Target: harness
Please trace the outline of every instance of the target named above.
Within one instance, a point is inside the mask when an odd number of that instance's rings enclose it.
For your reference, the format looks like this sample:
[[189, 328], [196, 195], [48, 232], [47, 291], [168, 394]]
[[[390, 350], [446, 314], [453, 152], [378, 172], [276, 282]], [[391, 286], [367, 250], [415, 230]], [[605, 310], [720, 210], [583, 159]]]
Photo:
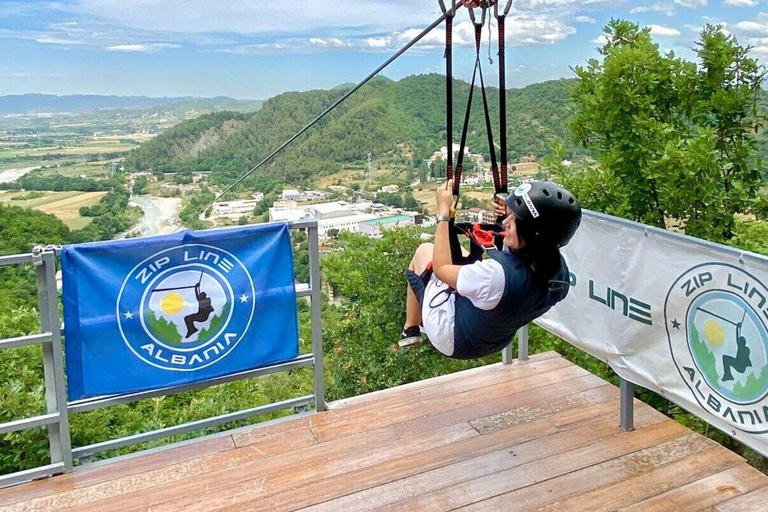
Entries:
[[[452, 33], [455, 8], [447, 12], [442, 0], [437, 0], [445, 16], [446, 30], [445, 56], [446, 64], [446, 112], [447, 156], [446, 175], [448, 180], [453, 180], [453, 195], [456, 197], [450, 223], [450, 244], [453, 263], [461, 265], [474, 263], [481, 260], [485, 251], [492, 248], [501, 249], [503, 245], [504, 229], [500, 224], [504, 217], [499, 217], [495, 224], [471, 223], [455, 223], [455, 207], [458, 203], [463, 171], [463, 161], [469, 127], [472, 103], [476, 80], [479, 75], [485, 122], [495, 191], [494, 202], [499, 194], [508, 194], [508, 164], [507, 141], [505, 33], [505, 19], [510, 10], [513, 0], [509, 0], [502, 12], [499, 8], [498, 1], [488, 0], [482, 2], [480, 20], [475, 16], [474, 9], [467, 8], [474, 28], [476, 56], [460, 140], [459, 149], [455, 170], [453, 159], [453, 55]], [[487, 10], [493, 6], [498, 29], [500, 105], [500, 168], [497, 158], [480, 56], [482, 32], [487, 18]], [[470, 255], [464, 257], [458, 235], [465, 235], [470, 241]]]

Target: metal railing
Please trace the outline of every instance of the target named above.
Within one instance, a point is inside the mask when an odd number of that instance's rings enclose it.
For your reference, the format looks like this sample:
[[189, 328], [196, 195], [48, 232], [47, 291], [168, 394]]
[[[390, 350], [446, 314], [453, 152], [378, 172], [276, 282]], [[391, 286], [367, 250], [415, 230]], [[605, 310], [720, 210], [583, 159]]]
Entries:
[[[42, 344], [47, 414], [0, 424], [0, 434], [43, 426], [47, 426], [51, 464], [32, 469], [0, 476], [0, 488], [73, 470], [73, 458], [82, 458], [103, 452], [167, 437], [191, 432], [286, 409], [299, 409], [313, 405], [316, 411], [326, 410], [322, 343], [321, 298], [318, 228], [317, 221], [301, 221], [290, 224], [290, 230], [307, 230], [309, 246], [309, 266], [310, 282], [296, 284], [296, 297], [310, 297], [312, 353], [301, 355], [290, 361], [186, 385], [127, 394], [96, 397], [70, 402], [66, 402], [65, 379], [56, 280], [56, 252], [52, 247], [38, 248], [31, 254], [0, 257], [0, 266], [34, 264], [36, 268], [41, 333], [0, 340], [0, 350], [36, 344]], [[183, 392], [305, 367], [313, 367], [313, 394], [155, 430], [80, 447], [72, 448], [70, 438], [69, 415], [160, 396], [165, 396]]]

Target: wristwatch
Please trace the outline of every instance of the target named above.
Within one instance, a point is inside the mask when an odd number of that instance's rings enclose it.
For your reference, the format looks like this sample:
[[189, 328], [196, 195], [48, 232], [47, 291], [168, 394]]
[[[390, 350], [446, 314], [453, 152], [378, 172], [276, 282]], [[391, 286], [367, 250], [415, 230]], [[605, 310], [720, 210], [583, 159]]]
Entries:
[[437, 214], [435, 218], [436, 218], [436, 221], [438, 224], [443, 221], [448, 222], [451, 220], [450, 216], [439, 214]]

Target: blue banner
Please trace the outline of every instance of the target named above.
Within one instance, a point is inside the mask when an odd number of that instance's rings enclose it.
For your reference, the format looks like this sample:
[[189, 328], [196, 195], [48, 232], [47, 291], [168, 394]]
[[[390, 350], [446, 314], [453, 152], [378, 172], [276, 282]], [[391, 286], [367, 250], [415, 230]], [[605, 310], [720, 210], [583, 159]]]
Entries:
[[291, 243], [287, 224], [266, 224], [241, 228], [183, 232], [166, 236], [65, 246], [62, 255], [63, 289], [68, 395], [70, 400], [107, 394], [119, 394], [179, 385], [205, 380], [295, 358], [298, 354], [298, 332]]

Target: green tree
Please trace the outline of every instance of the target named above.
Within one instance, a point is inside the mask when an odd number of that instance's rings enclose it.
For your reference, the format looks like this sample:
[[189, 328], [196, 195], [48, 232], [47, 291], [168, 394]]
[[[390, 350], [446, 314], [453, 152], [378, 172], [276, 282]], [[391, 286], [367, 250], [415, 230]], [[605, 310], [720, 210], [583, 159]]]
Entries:
[[573, 94], [574, 114], [571, 130], [579, 142], [597, 154], [596, 167], [575, 170], [557, 166], [560, 180], [578, 194], [585, 206], [664, 228], [668, 219], [676, 219], [685, 223], [687, 234], [723, 241], [733, 237], [734, 214], [747, 211], [755, 204], [752, 200], [761, 181], [758, 161], [754, 158], [755, 142], [752, 134], [763, 121], [756, 108], [756, 99], [763, 77], [762, 70], [733, 36], [726, 35], [720, 26], [708, 26], [703, 30], [698, 46], [699, 65], [681, 60], [672, 52], [662, 55], [650, 35], [650, 31], [628, 21], [612, 20], [605, 29], [607, 42], [599, 51], [602, 59], [591, 59], [585, 67], [576, 67], [579, 82]]
[[139, 195], [147, 192], [148, 181], [146, 177], [142, 175], [137, 178], [134, 182], [133, 187], [133, 194]]

